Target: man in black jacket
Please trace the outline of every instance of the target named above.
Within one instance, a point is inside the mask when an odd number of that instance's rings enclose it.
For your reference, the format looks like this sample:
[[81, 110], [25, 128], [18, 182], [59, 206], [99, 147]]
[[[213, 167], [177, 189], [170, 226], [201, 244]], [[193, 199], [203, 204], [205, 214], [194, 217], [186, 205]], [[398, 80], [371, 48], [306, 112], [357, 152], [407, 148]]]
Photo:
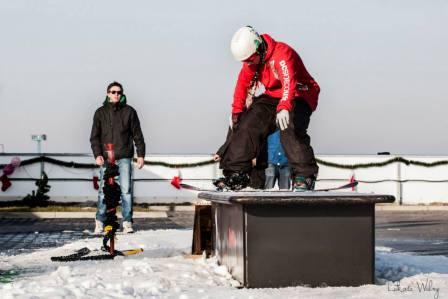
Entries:
[[132, 159], [134, 155], [134, 142], [137, 150], [137, 168], [140, 169], [144, 166], [145, 148], [145, 143], [137, 113], [134, 108], [126, 104], [126, 97], [123, 92], [123, 88], [121, 84], [117, 82], [113, 82], [107, 86], [107, 95], [102, 107], [98, 108], [94, 115], [93, 124], [90, 138], [91, 146], [97, 165], [101, 166], [100, 173], [100, 184], [97, 208], [95, 233], [99, 234], [104, 230], [103, 224], [106, 219], [106, 207], [104, 200], [103, 186], [104, 162], [107, 158], [104, 146], [109, 143], [113, 144], [116, 163], [118, 165], [120, 174], [118, 180], [121, 190], [122, 213], [123, 219], [123, 232], [128, 233], [133, 233], [132, 222], [133, 209], [132, 186]]

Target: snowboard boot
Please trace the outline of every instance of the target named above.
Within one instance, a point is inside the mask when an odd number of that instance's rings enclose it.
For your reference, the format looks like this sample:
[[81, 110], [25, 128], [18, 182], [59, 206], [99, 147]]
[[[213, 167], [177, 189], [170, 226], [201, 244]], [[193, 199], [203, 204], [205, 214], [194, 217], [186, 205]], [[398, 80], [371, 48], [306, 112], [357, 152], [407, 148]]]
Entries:
[[213, 184], [217, 187], [217, 191], [230, 190], [234, 191], [238, 191], [247, 187], [250, 181], [250, 175], [244, 172], [231, 172], [229, 173], [224, 173], [225, 176], [216, 180], [213, 181]]
[[302, 176], [300, 175], [296, 175], [293, 182], [293, 191], [301, 192], [306, 191], [310, 191], [314, 190], [315, 186], [316, 176], [314, 175], [307, 177]]
[[225, 177], [221, 177], [217, 179], [214, 179], [212, 182], [214, 186], [215, 186], [217, 191], [224, 191], [222, 190], [227, 189], [227, 187], [225, 183]]

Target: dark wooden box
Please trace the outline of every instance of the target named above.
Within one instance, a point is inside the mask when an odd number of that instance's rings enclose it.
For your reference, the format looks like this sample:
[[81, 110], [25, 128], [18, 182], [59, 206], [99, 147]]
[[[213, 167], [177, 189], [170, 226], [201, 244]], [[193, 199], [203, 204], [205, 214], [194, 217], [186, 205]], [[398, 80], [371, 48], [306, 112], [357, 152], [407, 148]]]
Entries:
[[375, 203], [389, 203], [395, 200], [393, 196], [355, 193], [319, 192], [201, 192], [199, 198], [211, 200], [214, 225], [214, 250], [220, 263], [226, 265], [234, 278], [241, 282], [243, 286], [255, 288], [268, 287], [282, 287], [302, 285], [317, 286], [356, 286], [374, 283], [375, 239], [374, 233], [375, 221]]

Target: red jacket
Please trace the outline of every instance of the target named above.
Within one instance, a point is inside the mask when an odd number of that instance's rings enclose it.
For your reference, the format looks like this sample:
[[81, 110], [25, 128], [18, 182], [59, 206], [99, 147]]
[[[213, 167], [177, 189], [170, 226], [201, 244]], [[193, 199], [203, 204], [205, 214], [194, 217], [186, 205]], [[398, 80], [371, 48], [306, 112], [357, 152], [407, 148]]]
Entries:
[[[290, 111], [292, 108], [292, 101], [298, 97], [303, 97], [313, 111], [316, 109], [320, 90], [319, 86], [306, 69], [300, 57], [294, 49], [284, 43], [275, 41], [267, 34], [262, 35], [267, 44], [267, 52], [264, 59], [264, 63], [261, 68], [258, 80], [265, 86], [265, 94], [272, 97], [281, 99], [277, 107], [277, 112], [283, 109]], [[244, 62], [236, 83], [232, 108], [232, 113], [238, 113], [244, 110], [249, 86], [257, 68], [257, 65], [250, 65]]]

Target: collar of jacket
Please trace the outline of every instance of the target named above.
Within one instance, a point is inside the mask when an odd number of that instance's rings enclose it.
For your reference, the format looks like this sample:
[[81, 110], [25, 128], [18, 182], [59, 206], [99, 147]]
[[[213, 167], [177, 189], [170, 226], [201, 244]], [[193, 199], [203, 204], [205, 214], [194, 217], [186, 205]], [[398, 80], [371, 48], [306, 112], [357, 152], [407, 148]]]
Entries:
[[264, 58], [264, 63], [268, 61], [271, 57], [274, 51], [275, 47], [277, 43], [272, 37], [267, 34], [262, 34], [262, 36], [266, 43], [267, 50], [266, 54]]
[[120, 99], [117, 105], [112, 104], [109, 100], [109, 98], [107, 95], [103, 103], [103, 106], [108, 107], [117, 107], [117, 109], [121, 109], [122, 107], [126, 106], [127, 102], [127, 99], [125, 95], [123, 94]]

